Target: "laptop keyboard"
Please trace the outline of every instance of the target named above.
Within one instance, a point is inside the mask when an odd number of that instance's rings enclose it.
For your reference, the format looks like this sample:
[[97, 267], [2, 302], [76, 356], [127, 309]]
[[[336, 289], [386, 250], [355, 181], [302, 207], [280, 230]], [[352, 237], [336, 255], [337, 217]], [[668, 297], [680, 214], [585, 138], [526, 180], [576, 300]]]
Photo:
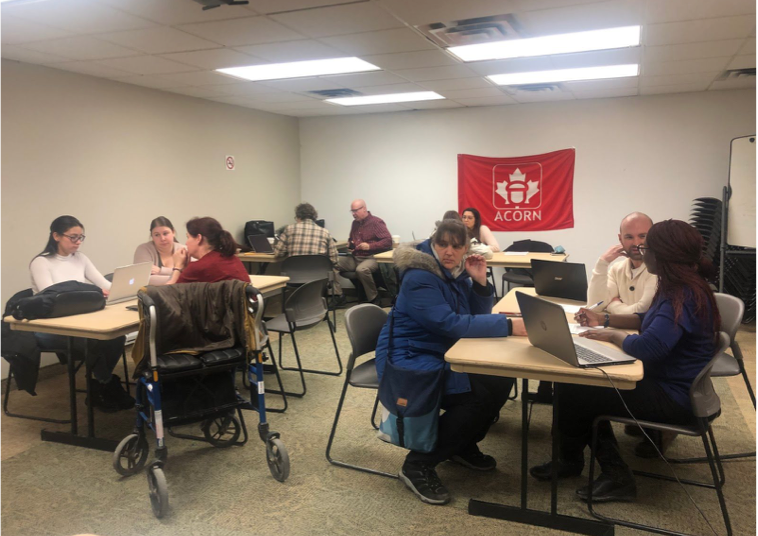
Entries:
[[576, 354], [578, 358], [586, 362], [591, 363], [597, 363], [612, 362], [613, 360], [607, 357], [601, 355], [593, 351], [579, 345], [575, 345]]

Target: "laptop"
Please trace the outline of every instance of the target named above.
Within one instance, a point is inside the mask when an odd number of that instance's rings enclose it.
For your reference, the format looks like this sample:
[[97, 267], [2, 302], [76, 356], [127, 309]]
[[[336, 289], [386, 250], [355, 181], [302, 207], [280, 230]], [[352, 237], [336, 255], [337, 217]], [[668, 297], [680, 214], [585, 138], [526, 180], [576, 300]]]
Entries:
[[636, 359], [620, 350], [606, 346], [597, 341], [582, 338], [572, 337], [565, 312], [561, 305], [522, 293], [517, 291], [516, 296], [524, 322], [528, 338], [532, 345], [576, 367], [584, 368], [633, 363]]
[[136, 298], [139, 289], [149, 284], [152, 265], [150, 262], [146, 262], [115, 268], [113, 275], [111, 289], [106, 304], [107, 305], [118, 303]]
[[273, 248], [269, 241], [267, 236], [263, 234], [253, 234], [247, 236], [248, 242], [250, 246], [255, 253], [273, 253]]
[[578, 263], [557, 262], [532, 259], [531, 264], [535, 289], [538, 295], [555, 297], [574, 300], [587, 303], [587, 281], [585, 265]]

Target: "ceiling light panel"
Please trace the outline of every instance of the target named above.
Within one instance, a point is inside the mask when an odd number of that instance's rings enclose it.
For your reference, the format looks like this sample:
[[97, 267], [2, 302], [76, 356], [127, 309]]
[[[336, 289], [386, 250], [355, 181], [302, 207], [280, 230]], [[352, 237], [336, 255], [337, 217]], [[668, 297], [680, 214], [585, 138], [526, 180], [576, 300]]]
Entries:
[[373, 71], [380, 70], [380, 68], [356, 57], [349, 57], [345, 58], [338, 58], [274, 64], [219, 69], [216, 71], [239, 78], [254, 81], [272, 80], [318, 76]]
[[518, 39], [447, 48], [447, 50], [465, 62], [524, 57], [544, 56], [640, 46], [640, 26], [623, 27], [522, 39]]
[[639, 76], [639, 64], [628, 64], [597, 67], [543, 71], [536, 71], [495, 75], [486, 77], [496, 84], [505, 86], [561, 82], [570, 81], [605, 79]]
[[401, 93], [378, 95], [374, 95], [355, 97], [328, 99], [326, 101], [334, 104], [338, 104], [344, 106], [354, 106], [380, 104], [436, 100], [444, 99], [443, 96], [431, 91], [424, 92]]

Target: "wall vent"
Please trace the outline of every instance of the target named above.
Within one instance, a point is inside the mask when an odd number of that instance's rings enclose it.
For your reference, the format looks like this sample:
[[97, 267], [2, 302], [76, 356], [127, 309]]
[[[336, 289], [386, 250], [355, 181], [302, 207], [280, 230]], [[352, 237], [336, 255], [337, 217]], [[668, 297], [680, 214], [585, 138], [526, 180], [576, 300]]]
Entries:
[[715, 80], [719, 81], [744, 79], [750, 77], [756, 77], [756, 68], [746, 68], [742, 69], [726, 70]]
[[426, 37], [441, 47], [446, 47], [468, 45], [492, 42], [522, 37], [521, 26], [513, 14], [466, 19], [447, 22], [438, 22], [417, 27]]
[[347, 97], [362, 96], [363, 94], [357, 91], [350, 89], [344, 88], [339, 89], [333, 89], [310, 91], [308, 93], [315, 96], [322, 98], [338, 98]]

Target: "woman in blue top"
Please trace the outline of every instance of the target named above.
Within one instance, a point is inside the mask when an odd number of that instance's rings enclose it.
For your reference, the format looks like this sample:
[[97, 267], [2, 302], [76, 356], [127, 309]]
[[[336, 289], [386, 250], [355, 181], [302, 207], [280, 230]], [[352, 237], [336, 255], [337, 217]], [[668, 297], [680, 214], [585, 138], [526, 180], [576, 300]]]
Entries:
[[461, 338], [502, 337], [510, 335], [525, 335], [522, 319], [507, 319], [504, 315], [490, 314], [493, 306], [493, 288], [486, 280], [486, 261], [480, 255], [471, 255], [464, 259], [469, 247], [465, 226], [459, 221], [443, 219], [432, 238], [414, 246], [400, 246], [392, 257], [402, 276], [402, 283], [392, 314], [392, 325], [388, 320], [381, 333], [376, 348], [376, 368], [381, 379], [387, 358], [390, 337], [392, 337], [392, 363], [398, 367], [417, 370], [438, 370], [445, 367], [442, 407], [445, 411], [439, 421], [437, 447], [430, 453], [410, 451], [399, 474], [400, 478], [422, 501], [433, 504], [444, 504], [450, 500], [450, 495], [437, 476], [434, 466], [449, 459], [472, 469], [483, 471], [492, 470], [496, 465], [494, 458], [483, 454], [477, 447], [507, 399], [514, 379], [452, 372], [443, 355]]
[[[644, 363], [644, 377], [632, 391], [623, 391], [623, 400], [637, 419], [688, 425], [693, 419], [689, 397], [690, 386], [698, 374], [713, 357], [720, 324], [720, 318], [714, 295], [705, 278], [713, 275], [713, 265], [702, 254], [703, 240], [698, 231], [684, 221], [668, 220], [653, 225], [647, 234], [646, 245], [639, 248], [648, 271], [658, 276], [658, 287], [651, 306], [647, 313], [610, 315], [581, 309], [575, 319], [584, 326], [603, 326], [628, 330], [639, 330], [639, 335], [628, 335], [624, 330], [587, 330], [581, 336], [593, 339], [612, 342]], [[582, 472], [584, 464], [584, 449], [590, 439], [593, 419], [602, 414], [629, 416], [617, 392], [612, 388], [574, 385], [561, 385], [557, 423], [561, 449], [558, 477], [578, 476]], [[609, 422], [599, 425], [597, 457], [602, 472], [593, 484], [593, 501], [632, 500], [636, 498], [636, 487], [632, 473], [621, 457]], [[531, 468], [531, 473], [536, 479], [547, 480], [551, 479], [551, 463]], [[586, 500], [588, 488], [576, 490], [579, 497]]]

